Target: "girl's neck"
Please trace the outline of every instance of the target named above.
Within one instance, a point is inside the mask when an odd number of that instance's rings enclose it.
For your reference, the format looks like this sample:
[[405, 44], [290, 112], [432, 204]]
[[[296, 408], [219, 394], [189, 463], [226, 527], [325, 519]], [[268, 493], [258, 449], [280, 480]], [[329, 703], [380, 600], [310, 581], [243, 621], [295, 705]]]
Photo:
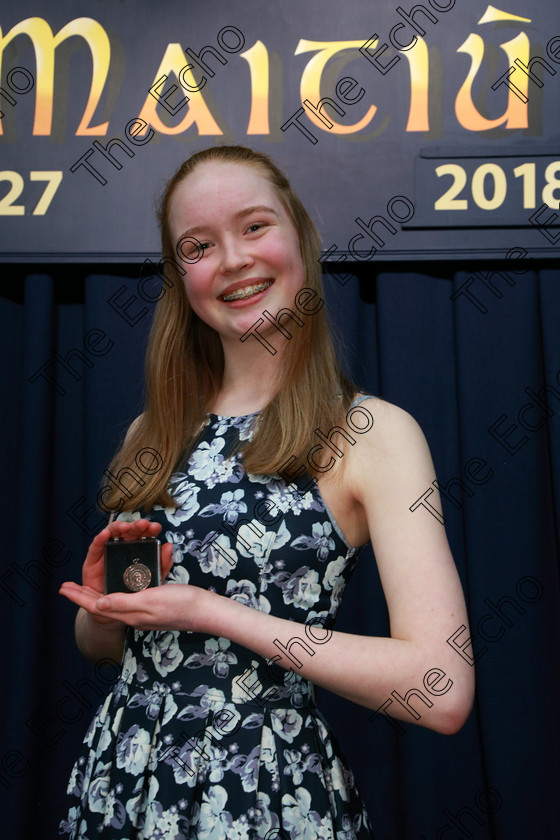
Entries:
[[213, 404], [212, 413], [228, 416], [240, 416], [250, 414], [263, 408], [272, 399], [278, 388], [282, 362], [282, 352], [272, 355], [261, 345], [253, 346], [239, 342], [239, 347], [224, 347], [224, 373], [221, 388]]

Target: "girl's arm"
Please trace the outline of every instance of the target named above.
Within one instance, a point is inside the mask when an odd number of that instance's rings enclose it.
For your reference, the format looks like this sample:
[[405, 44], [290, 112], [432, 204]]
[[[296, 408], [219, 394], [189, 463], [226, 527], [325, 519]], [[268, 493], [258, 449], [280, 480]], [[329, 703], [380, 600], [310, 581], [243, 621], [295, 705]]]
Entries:
[[80, 606], [75, 621], [75, 637], [78, 648], [85, 657], [92, 662], [98, 662], [105, 659], [110, 659], [118, 663], [122, 660], [127, 625], [121, 621], [102, 623]]
[[355, 501], [365, 515], [389, 612], [391, 638], [379, 638], [327, 631], [252, 611], [240, 604], [220, 604], [208, 600], [205, 616], [196, 614], [195, 623], [247, 647], [287, 668], [291, 668], [319, 685], [371, 709], [448, 734], [458, 731], [467, 719], [474, 697], [474, 668], [447, 642], [463, 624], [462, 642], [470, 637], [464, 595], [442, 523], [423, 505], [410, 510], [429, 488], [434, 490], [428, 501], [441, 516], [439, 496], [432, 483], [435, 473], [427, 442], [418, 424], [409, 414], [389, 403], [374, 399], [362, 403], [374, 416], [374, 427], [345, 449], [346, 469], [343, 485], [350, 488]]

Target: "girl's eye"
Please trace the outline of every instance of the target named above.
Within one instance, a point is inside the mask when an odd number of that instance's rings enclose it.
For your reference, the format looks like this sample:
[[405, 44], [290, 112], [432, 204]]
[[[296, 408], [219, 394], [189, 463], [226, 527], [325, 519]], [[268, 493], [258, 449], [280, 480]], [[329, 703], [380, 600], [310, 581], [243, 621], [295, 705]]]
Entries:
[[254, 223], [249, 226], [248, 231], [249, 232], [255, 232], [255, 231], [260, 229], [260, 228], [264, 227], [264, 223]]
[[[189, 254], [193, 256], [198, 256], [199, 259], [203, 257], [208, 248], [210, 247], [211, 243], [207, 242], [199, 242], [197, 247], [192, 249]], [[202, 251], [202, 254], [199, 252]]]

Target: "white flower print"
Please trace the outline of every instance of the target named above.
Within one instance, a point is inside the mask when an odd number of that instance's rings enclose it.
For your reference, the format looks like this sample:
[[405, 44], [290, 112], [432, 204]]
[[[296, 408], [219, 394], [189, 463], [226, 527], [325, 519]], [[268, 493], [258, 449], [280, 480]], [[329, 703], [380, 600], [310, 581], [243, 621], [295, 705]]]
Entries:
[[213, 785], [208, 792], [204, 792], [200, 812], [200, 825], [198, 831], [199, 840], [227, 840], [229, 834], [229, 830], [233, 822], [231, 814], [224, 810], [227, 799], [227, 794], [224, 788], [219, 785]]
[[333, 530], [330, 522], [313, 523], [312, 528], [312, 537], [302, 535], [296, 538], [291, 544], [292, 547], [301, 550], [313, 549], [317, 551], [317, 558], [321, 561], [326, 560], [331, 552], [335, 549], [335, 543], [331, 536]]
[[329, 612], [335, 616], [340, 605], [347, 582], [344, 572], [344, 558], [340, 557], [328, 564], [323, 581], [326, 590], [332, 589], [330, 601], [330, 608]]
[[78, 795], [82, 789], [84, 779], [83, 774], [80, 770], [77, 762], [72, 769], [66, 792], [69, 794], [74, 794]]
[[111, 728], [113, 735], [117, 735], [120, 730], [121, 722], [122, 715], [124, 711], [124, 707], [122, 706], [117, 709], [113, 721]]
[[206, 751], [208, 755], [208, 779], [213, 783], [222, 781], [228, 768], [229, 758], [227, 749], [217, 745], [207, 744]]
[[303, 722], [301, 714], [294, 709], [273, 709], [271, 712], [271, 721], [274, 732], [281, 738], [288, 743], [292, 743], [295, 737], [297, 737], [301, 731]]
[[109, 725], [109, 721], [106, 721], [103, 726], [100, 734], [97, 746], [97, 750], [98, 754], [101, 754], [109, 747], [113, 740], [111, 729]]
[[314, 570], [310, 570], [308, 566], [303, 566], [291, 575], [284, 572], [277, 574], [276, 578], [283, 591], [283, 599], [286, 604], [294, 604], [295, 607], [302, 609], [307, 609], [315, 605], [320, 598], [321, 588], [318, 582], [319, 578], [318, 573]]
[[252, 824], [255, 828], [257, 838], [266, 838], [269, 833], [271, 828], [278, 828], [279, 822], [277, 815], [270, 810], [270, 796], [266, 793], [261, 791], [256, 794], [254, 807], [248, 810], [248, 816]]
[[[199, 487], [191, 482], [183, 473], [177, 473], [172, 476], [170, 482], [170, 494], [176, 503], [176, 507], [172, 508], [165, 508], [165, 513], [169, 522], [174, 525], [179, 525], [183, 522], [192, 518], [200, 510], [200, 505], [197, 498], [200, 491]], [[158, 505], [153, 508], [157, 509]]]
[[155, 720], [160, 713], [161, 706], [163, 705], [165, 710], [161, 720], [164, 725], [173, 718], [177, 711], [177, 705], [174, 699], [170, 687], [164, 683], [154, 682], [151, 688], [146, 688], [143, 693], [137, 693], [132, 696], [128, 703], [130, 708], [145, 706], [147, 719]]
[[338, 792], [343, 801], [348, 801], [348, 791], [346, 775], [342, 766], [337, 758], [334, 759], [330, 766], [330, 775], [333, 789]]
[[[63, 832], [68, 834], [72, 834], [72, 836], [76, 836], [75, 834], [77, 827], [78, 823], [77, 822], [80, 815], [81, 809], [77, 807], [70, 807], [68, 814], [68, 820], [61, 820], [60, 830], [59, 834]], [[70, 790], [67, 792], [70, 793]]]
[[105, 800], [109, 788], [110, 770], [111, 764], [99, 761], [96, 766], [87, 791], [88, 805], [91, 811], [98, 813], [103, 813], [105, 809]]
[[252, 660], [251, 667], [246, 669], [243, 673], [233, 678], [231, 689], [231, 695], [233, 703], [237, 704], [241, 704], [260, 696], [263, 692], [263, 686], [259, 678], [256, 676], [259, 664], [256, 660]]
[[143, 836], [152, 840], [187, 840], [187, 834], [189, 826], [186, 818], [178, 813], [177, 805], [172, 806], [165, 811], [159, 801], [151, 801], [147, 807]]
[[103, 705], [98, 711], [91, 722], [84, 739], [84, 743], [91, 747], [97, 730], [101, 728], [106, 720], [111, 701], [111, 696], [109, 695], [105, 700]]
[[303, 708], [308, 702], [311, 695], [311, 688], [308, 680], [307, 680], [297, 673], [292, 671], [287, 673], [283, 688], [284, 695], [290, 699], [293, 706], [297, 708]]
[[276, 747], [276, 742], [272, 731], [267, 725], [263, 725], [261, 735], [261, 751], [260, 758], [268, 772], [275, 778], [278, 774], [278, 765]]
[[223, 436], [228, 430], [231, 426], [231, 418], [216, 415], [216, 420], [211, 427], [215, 432], [215, 436]]
[[252, 608], [268, 614], [271, 610], [270, 602], [264, 597], [258, 594], [256, 585], [252, 581], [246, 580], [236, 581], [230, 578], [227, 583], [226, 594], [229, 597]]
[[188, 740], [184, 737], [177, 737], [169, 749], [167, 747], [161, 757], [161, 762], [172, 767], [174, 778], [177, 784], [182, 785], [186, 783], [188, 787], [192, 788], [197, 784], [198, 772], [201, 762], [201, 757], [206, 755], [204, 746], [196, 739]]
[[296, 791], [295, 798], [287, 793], [282, 797], [283, 815], [283, 819], [287, 828], [290, 833], [292, 840], [318, 840], [319, 836], [319, 830], [321, 826], [321, 816], [315, 811], [311, 810], [311, 796], [308, 790], [302, 787]]
[[222, 516], [225, 521], [231, 524], [235, 524], [240, 514], [246, 513], [248, 509], [246, 503], [242, 500], [246, 492], [240, 488], [233, 491], [227, 491], [222, 494], [219, 504], [210, 504], [205, 506], [200, 512], [200, 516], [207, 517], [217, 515]]
[[231, 646], [231, 642], [227, 639], [222, 637], [208, 639], [205, 643], [205, 650], [204, 654], [200, 653], [193, 654], [184, 662], [184, 666], [190, 668], [196, 668], [208, 666], [212, 666], [214, 674], [221, 678], [227, 677], [229, 672], [229, 666], [237, 663], [237, 658], [235, 654], [227, 649]]
[[273, 476], [267, 475], [259, 475], [251, 473], [246, 473], [247, 477], [250, 482], [260, 484], [268, 484], [273, 478]]
[[[224, 438], [216, 438], [209, 443], [203, 441], [191, 455], [188, 462], [191, 474], [194, 479], [205, 483], [208, 488], [213, 488], [216, 484], [231, 480], [236, 481], [234, 473], [237, 474], [242, 470], [235, 457], [226, 460], [221, 453], [225, 445]], [[237, 482], [241, 476], [239, 475]]]
[[260, 745], [256, 745], [248, 755], [237, 754], [230, 763], [230, 770], [240, 776], [242, 785], [244, 791], [249, 792], [256, 790], [259, 770]]
[[[199, 718], [207, 718], [210, 712], [216, 713], [225, 711], [229, 712], [228, 720], [232, 720], [237, 719], [239, 714], [236, 710], [234, 704], [225, 702], [225, 696], [224, 692], [214, 687], [209, 688], [207, 685], [201, 685], [188, 696], [194, 699], [199, 697], [198, 702], [186, 705], [182, 709], [176, 717], [180, 720], [193, 720]], [[229, 723], [226, 728], [229, 729]]]
[[250, 441], [253, 437], [255, 431], [259, 421], [259, 418], [256, 412], [247, 416], [246, 420], [238, 425], [239, 433], [239, 439], [242, 441], [246, 440]]
[[[317, 840], [334, 840], [332, 825], [332, 817], [327, 814], [321, 821], [317, 836]], [[347, 833], [341, 834], [337, 833], [336, 840], [355, 840], [356, 835], [352, 833]]]
[[226, 578], [237, 565], [238, 561], [237, 553], [231, 546], [229, 537], [222, 533], [218, 533], [207, 546], [205, 551], [199, 551], [199, 562], [201, 570], [204, 572], [210, 573], [217, 577]]
[[362, 823], [362, 816], [358, 813], [352, 820], [346, 813], [342, 818], [343, 831], [337, 836], [337, 840], [355, 840], [355, 838], [359, 833]]
[[145, 636], [142, 647], [144, 655], [151, 659], [155, 668], [161, 676], [165, 676], [176, 669], [184, 658], [184, 654], [179, 645], [179, 631], [149, 631]]
[[251, 527], [247, 524], [243, 524], [238, 530], [236, 546], [240, 554], [244, 557], [252, 558], [259, 567], [271, 549], [271, 541], [273, 550], [281, 548], [289, 542], [291, 536], [287, 529], [284, 520], [280, 525], [277, 531], [272, 530], [268, 530], [256, 519], [251, 521]]
[[246, 816], [242, 815], [239, 819], [233, 821], [228, 834], [228, 840], [249, 840], [249, 827]]
[[126, 733], [121, 733], [118, 738], [115, 750], [117, 767], [121, 768], [133, 775], [140, 775], [144, 770], [148, 762], [150, 750], [150, 737], [149, 732], [141, 728], [137, 725], [132, 725]]
[[214, 430], [217, 436], [223, 436], [229, 429], [236, 429], [240, 440], [250, 440], [253, 434], [258, 418], [257, 413], [253, 413], [237, 417], [229, 417], [218, 415], [214, 415], [216, 419], [211, 428]]
[[165, 541], [173, 545], [172, 558], [174, 564], [182, 563], [184, 556], [188, 552], [188, 547], [185, 541], [186, 537], [185, 533], [169, 530], [165, 532]]
[[335, 560], [330, 561], [326, 568], [323, 578], [323, 585], [327, 590], [331, 590], [340, 585], [341, 579], [343, 587], [346, 584], [342, 576], [345, 568], [346, 562], [344, 557], [340, 556]]
[[125, 822], [126, 816], [126, 812], [124, 807], [120, 801], [116, 798], [114, 790], [109, 790], [105, 798], [103, 825], [121, 829]]
[[277, 507], [285, 513], [289, 511], [298, 517], [303, 510], [316, 510], [322, 512], [324, 511], [324, 506], [320, 498], [317, 498], [310, 489], [303, 494], [299, 492], [297, 487], [290, 484], [286, 484], [283, 480], [273, 479], [267, 484], [268, 494], [268, 499], [274, 503]]
[[305, 768], [305, 764], [302, 760], [302, 755], [300, 751], [296, 750], [284, 750], [283, 754], [286, 762], [284, 769], [284, 774], [292, 776], [294, 786], [298, 786], [302, 784], [303, 780], [303, 772]]
[[[321, 718], [317, 718], [316, 721], [320, 739], [328, 759], [331, 759], [333, 756], [333, 749], [329, 733], [323, 722]], [[306, 722], [307, 725], [311, 722], [310, 718]]]
[[257, 562], [260, 557], [264, 557], [268, 550], [273, 537], [273, 533], [266, 530], [265, 526], [256, 519], [254, 519], [241, 525], [237, 532], [236, 547], [240, 554], [245, 557], [251, 557]]
[[190, 581], [190, 574], [187, 568], [181, 565], [177, 564], [173, 565], [164, 582], [164, 584], [188, 584]]
[[326, 610], [318, 611], [312, 610], [308, 612], [305, 622], [309, 627], [315, 627], [319, 628], [317, 631], [318, 637], [324, 627], [330, 628], [332, 623], [330, 619], [328, 611]]

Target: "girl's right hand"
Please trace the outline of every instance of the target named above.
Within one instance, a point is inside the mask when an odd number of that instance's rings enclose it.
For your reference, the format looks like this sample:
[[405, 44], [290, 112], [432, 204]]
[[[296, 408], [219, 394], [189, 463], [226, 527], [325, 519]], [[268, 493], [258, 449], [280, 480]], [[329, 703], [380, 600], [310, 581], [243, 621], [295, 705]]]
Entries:
[[[144, 536], [155, 537], [160, 533], [162, 525], [145, 519], [130, 521], [114, 521], [100, 532], [93, 540], [89, 547], [82, 569], [82, 588], [75, 582], [63, 582], [59, 593], [67, 597], [73, 592], [81, 588], [88, 591], [88, 593], [100, 597], [104, 594], [104, 546], [111, 538], [120, 537], [126, 540], [135, 540]], [[170, 542], [161, 545], [161, 576], [163, 581], [168, 574], [173, 564], [172, 556], [173, 546]], [[110, 629], [109, 625], [121, 625], [121, 623], [105, 617], [90, 614], [90, 618], [106, 628]]]

